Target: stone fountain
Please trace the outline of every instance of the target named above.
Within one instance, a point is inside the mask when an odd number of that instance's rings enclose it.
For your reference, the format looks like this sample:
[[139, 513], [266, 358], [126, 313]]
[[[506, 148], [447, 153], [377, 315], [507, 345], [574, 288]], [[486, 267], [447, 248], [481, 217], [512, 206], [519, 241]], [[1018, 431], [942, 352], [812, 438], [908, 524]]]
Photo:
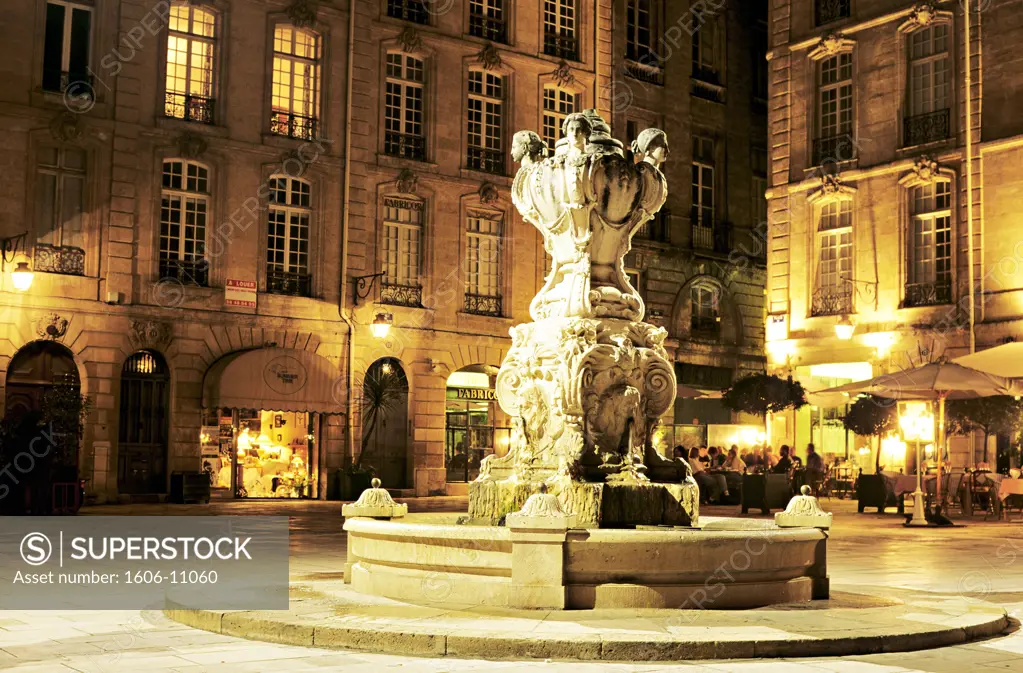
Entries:
[[627, 157], [621, 143], [610, 136], [608, 125], [593, 110], [568, 116], [563, 125], [564, 134], [551, 157], [538, 135], [524, 130], [514, 136], [513, 158], [521, 164], [512, 189], [512, 199], [525, 220], [539, 229], [552, 264], [544, 285], [529, 306], [533, 321], [511, 328], [512, 346], [497, 375], [496, 394], [501, 407], [513, 418], [509, 453], [483, 460], [479, 478], [470, 485], [469, 517], [475, 522], [496, 524], [523, 505], [544, 484], [581, 526], [690, 525], [698, 518], [698, 489], [685, 460], [667, 460], [654, 449], [651, 438], [661, 416], [672, 408], [677, 382], [663, 346], [666, 330], [644, 322], [644, 302], [625, 274], [624, 260], [636, 231], [660, 210], [668, 191], [660, 166], [668, 154], [667, 136], [656, 128], [642, 132], [632, 148], [639, 162]]

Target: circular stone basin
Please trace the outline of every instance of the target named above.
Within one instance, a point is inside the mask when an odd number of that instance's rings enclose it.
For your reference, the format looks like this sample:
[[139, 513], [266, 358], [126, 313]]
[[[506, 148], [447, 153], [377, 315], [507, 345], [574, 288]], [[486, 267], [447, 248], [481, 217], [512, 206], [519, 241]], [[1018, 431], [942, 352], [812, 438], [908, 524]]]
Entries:
[[381, 521], [354, 517], [344, 522], [348, 537], [347, 582], [360, 593], [427, 605], [443, 604], [554, 609], [655, 608], [719, 609], [750, 608], [827, 598], [826, 532], [812, 528], [779, 528], [772, 522], [735, 519], [704, 519], [700, 528], [570, 529], [566, 532], [417, 522], [413, 520]]

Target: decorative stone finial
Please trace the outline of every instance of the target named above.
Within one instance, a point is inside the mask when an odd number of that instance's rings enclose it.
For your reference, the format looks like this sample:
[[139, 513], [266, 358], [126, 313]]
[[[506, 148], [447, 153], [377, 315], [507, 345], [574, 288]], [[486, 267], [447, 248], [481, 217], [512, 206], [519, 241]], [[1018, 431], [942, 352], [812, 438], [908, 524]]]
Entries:
[[563, 509], [557, 496], [548, 492], [547, 483], [540, 483], [539, 492], [530, 495], [520, 511], [506, 515], [506, 526], [516, 528], [570, 528], [574, 522], [574, 516], [566, 513]]
[[346, 518], [359, 517], [367, 517], [381, 519], [399, 518], [407, 515], [407, 504], [399, 504], [394, 501], [387, 490], [381, 488], [381, 480], [374, 477], [371, 481], [372, 488], [364, 490], [356, 502], [342, 506], [342, 516]]
[[775, 522], [777, 526], [782, 528], [797, 527], [812, 527], [826, 529], [831, 528], [832, 514], [822, 510], [816, 497], [810, 495], [811, 489], [807, 484], [800, 487], [800, 495], [794, 496], [790, 501], [785, 511], [775, 514]]

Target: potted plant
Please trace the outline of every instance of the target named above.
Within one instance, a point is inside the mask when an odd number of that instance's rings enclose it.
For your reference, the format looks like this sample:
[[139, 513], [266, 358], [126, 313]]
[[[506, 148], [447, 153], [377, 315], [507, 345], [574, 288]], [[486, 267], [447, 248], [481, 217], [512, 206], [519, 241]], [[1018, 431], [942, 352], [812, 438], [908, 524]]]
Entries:
[[856, 483], [856, 494], [858, 502], [858, 511], [863, 512], [866, 507], [877, 507], [880, 513], [888, 506], [896, 505], [894, 494], [889, 494], [885, 480], [881, 473], [884, 467], [881, 463], [880, 438], [898, 430], [898, 421], [897, 404], [895, 400], [869, 395], [858, 398], [850, 407], [843, 421], [844, 428], [858, 435], [870, 437], [872, 442], [877, 444], [875, 456], [875, 474], [859, 474]]
[[364, 490], [371, 488], [371, 483], [376, 474], [375, 468], [367, 464], [364, 464], [360, 461], [348, 466], [345, 471], [349, 481], [350, 494], [353, 499], [357, 499]]
[[376, 445], [380, 440], [379, 434], [386, 424], [389, 414], [405, 401], [408, 390], [408, 382], [397, 361], [388, 359], [370, 368], [363, 381], [361, 409], [362, 413], [362, 450], [346, 471], [349, 478], [350, 493], [353, 498], [358, 498], [362, 491], [371, 487], [371, 481], [376, 475], [375, 468], [364, 462], [365, 458], [372, 455]]

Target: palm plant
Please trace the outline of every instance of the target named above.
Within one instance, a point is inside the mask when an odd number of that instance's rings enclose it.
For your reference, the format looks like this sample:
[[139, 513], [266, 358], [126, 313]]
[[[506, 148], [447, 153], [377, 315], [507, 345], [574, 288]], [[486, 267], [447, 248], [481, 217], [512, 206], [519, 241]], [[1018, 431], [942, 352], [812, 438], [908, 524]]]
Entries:
[[403, 403], [408, 390], [408, 381], [398, 361], [391, 358], [373, 364], [364, 378], [361, 410], [363, 421], [363, 449], [351, 468], [351, 472], [375, 472], [373, 467], [361, 464], [366, 446], [377, 431], [385, 426], [388, 416], [399, 404]]

